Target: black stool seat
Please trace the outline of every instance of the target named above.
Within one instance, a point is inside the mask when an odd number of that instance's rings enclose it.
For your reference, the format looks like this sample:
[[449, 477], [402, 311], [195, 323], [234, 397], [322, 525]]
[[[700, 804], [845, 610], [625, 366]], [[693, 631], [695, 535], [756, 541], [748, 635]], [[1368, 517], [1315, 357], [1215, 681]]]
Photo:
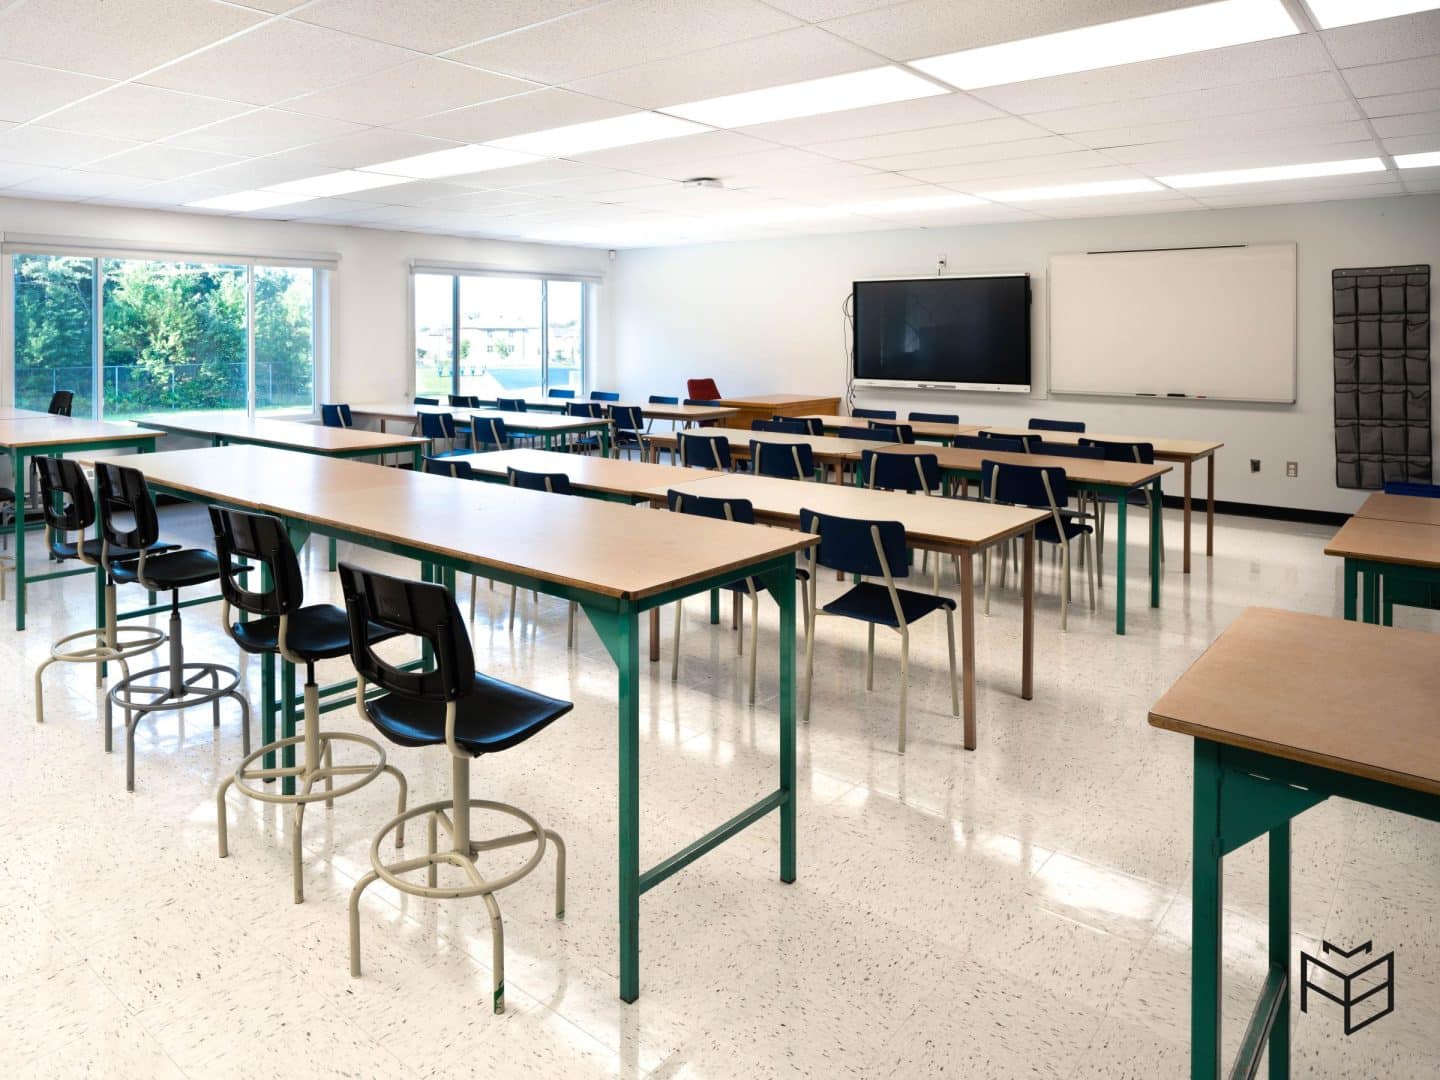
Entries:
[[[300, 608], [288, 616], [286, 641], [287, 651], [307, 661], [327, 659], [349, 655], [351, 644], [348, 618], [344, 609], [330, 604], [318, 604]], [[234, 622], [230, 628], [232, 637], [246, 652], [260, 654], [278, 652], [279, 616], [268, 616], [244, 622]], [[395, 637], [398, 633], [371, 622], [368, 626], [367, 639], [372, 643]]]
[[[99, 562], [102, 554], [102, 540], [93, 538], [85, 540], [80, 545], [67, 541], [53, 541], [50, 546], [53, 553], [58, 557], [64, 559], [77, 557], [79, 551], [83, 551], [85, 558], [93, 562]], [[111, 562], [132, 561], [138, 558], [138, 550], [127, 547], [112, 546], [108, 549]], [[146, 548], [147, 552], [154, 554], [177, 550], [179, 545], [157, 541]]]
[[215, 555], [208, 551], [199, 548], [176, 550], [145, 559], [145, 580], [139, 577], [139, 562], [127, 563], [113, 567], [113, 574], [117, 582], [128, 583], [153, 584], [160, 590], [168, 591], [216, 580], [219, 576], [219, 565]]
[[[455, 742], [473, 756], [506, 750], [518, 745], [573, 709], [573, 703], [553, 698], [477, 673], [474, 677], [474, 691], [456, 700]], [[400, 745], [414, 747], [445, 744], [446, 703], [421, 700], [390, 693], [367, 703], [368, 719], [392, 741]]]

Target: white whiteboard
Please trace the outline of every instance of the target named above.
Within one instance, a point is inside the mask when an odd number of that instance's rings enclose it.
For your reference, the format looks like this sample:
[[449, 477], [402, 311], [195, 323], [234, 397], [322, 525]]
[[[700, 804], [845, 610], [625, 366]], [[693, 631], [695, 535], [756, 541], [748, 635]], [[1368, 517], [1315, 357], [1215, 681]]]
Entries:
[[1055, 393], [1127, 395], [1293, 403], [1296, 398], [1296, 249], [1292, 243], [1209, 248], [1056, 255], [1049, 260], [1049, 389]]

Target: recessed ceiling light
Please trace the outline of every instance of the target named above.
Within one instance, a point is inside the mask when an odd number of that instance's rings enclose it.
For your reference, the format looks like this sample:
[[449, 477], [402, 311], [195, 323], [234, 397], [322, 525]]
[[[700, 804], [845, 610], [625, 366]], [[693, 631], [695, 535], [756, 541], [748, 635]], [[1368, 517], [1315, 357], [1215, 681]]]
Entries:
[[505, 150], [550, 157], [567, 156], [679, 137], [709, 130], [702, 125], [653, 112], [636, 112], [611, 118], [528, 133], [490, 141], [487, 145]]
[[190, 202], [183, 204], [189, 207], [240, 212], [267, 209], [272, 207], [308, 201], [314, 197], [305, 195], [284, 194], [263, 190], [248, 190]]
[[1381, 158], [1368, 158], [1198, 173], [1159, 177], [1162, 183], [1175, 188], [1193, 188], [1346, 175], [1382, 171], [1386, 168]]
[[1147, 179], [1105, 181], [982, 192], [977, 193], [984, 200], [1007, 203], [1043, 201], [1151, 192], [1163, 190], [1159, 183]]
[[1326, 29], [1382, 19], [1440, 8], [1440, 4], [1430, 0], [1307, 0], [1308, 5], [1319, 26]]
[[265, 191], [311, 197], [333, 197], [376, 188], [404, 183], [406, 178], [354, 170], [344, 170], [337, 172], [266, 186]]
[[491, 170], [525, 164], [538, 160], [537, 156], [481, 145], [465, 145], [361, 167], [360, 172], [387, 174], [414, 180], [427, 180]]
[[946, 94], [947, 89], [898, 67], [886, 66], [665, 107], [664, 112], [721, 128], [733, 128]]
[[1440, 151], [1395, 156], [1394, 160], [1399, 168], [1404, 169], [1434, 167], [1440, 167]]
[[881, 200], [846, 204], [835, 208], [846, 213], [884, 215], [914, 213], [959, 207], [988, 205], [985, 200], [969, 195], [955, 193], [948, 195], [926, 196], [901, 199]]
[[1192, 53], [1299, 33], [1299, 28], [1279, 0], [1225, 0], [911, 61], [909, 65], [962, 89], [981, 88]]

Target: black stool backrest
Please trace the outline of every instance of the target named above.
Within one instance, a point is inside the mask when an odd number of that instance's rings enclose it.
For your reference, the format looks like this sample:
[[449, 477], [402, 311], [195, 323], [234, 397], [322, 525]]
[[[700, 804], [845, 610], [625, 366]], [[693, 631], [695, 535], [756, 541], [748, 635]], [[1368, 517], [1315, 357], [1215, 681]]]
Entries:
[[[452, 595], [444, 586], [384, 575], [342, 562], [339, 571], [350, 629], [352, 661], [363, 681], [398, 696], [434, 702], [452, 702], [473, 692], [475, 673], [473, 653], [463, 618]], [[370, 644], [369, 622], [429, 642], [437, 666], [429, 672], [401, 670], [378, 656]]]
[[38, 457], [34, 459], [39, 479], [42, 509], [45, 523], [50, 529], [61, 532], [82, 531], [95, 523], [96, 513], [92, 492], [81, 467], [74, 460], [51, 457]]
[[[154, 503], [142, 473], [136, 469], [98, 461], [95, 466], [98, 495], [98, 516], [102, 538], [110, 547], [147, 548], [159, 540], [158, 520]], [[131, 517], [131, 526], [127, 529], [116, 518]]]
[[72, 416], [74, 392], [66, 390], [54, 391], [46, 412], [53, 415]]
[[[303, 605], [303, 582], [296, 554], [282, 522], [276, 517], [212, 506], [208, 508], [216, 545], [222, 596], [232, 606], [248, 613], [264, 617], [291, 614]], [[266, 592], [255, 592], [243, 588], [243, 568], [234, 561], [238, 558], [248, 559], [265, 564], [271, 572], [272, 588]]]

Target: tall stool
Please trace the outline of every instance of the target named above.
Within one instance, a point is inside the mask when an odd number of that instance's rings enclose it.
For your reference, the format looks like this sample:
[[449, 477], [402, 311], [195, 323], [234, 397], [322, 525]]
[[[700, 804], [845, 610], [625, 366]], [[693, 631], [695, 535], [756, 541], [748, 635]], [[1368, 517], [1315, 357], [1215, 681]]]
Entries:
[[[139, 558], [134, 549], [109, 547], [101, 538], [86, 539], [84, 534], [96, 521], [96, 507], [89, 483], [79, 465], [72, 460], [52, 457], [36, 457], [34, 461], [39, 478], [39, 489], [46, 530], [47, 549], [57, 562], [76, 560], [97, 567], [104, 576], [104, 625], [60, 637], [51, 645], [51, 655], [36, 668], [34, 679], [36, 722], [43, 722], [43, 672], [56, 662], [95, 664], [96, 686], [103, 685], [103, 665], [110, 662], [118, 663], [124, 680], [129, 678], [128, 659], [158, 649], [165, 641], [164, 633], [152, 627], [118, 627], [115, 581], [111, 565]], [[174, 546], [157, 543], [150, 546], [150, 553], [171, 550]]]
[[[102, 543], [113, 548], [133, 548], [138, 554], [134, 562], [113, 562], [109, 570], [117, 584], [136, 583], [153, 592], [170, 592], [172, 600], [167, 634], [170, 662], [128, 676], [111, 688], [106, 699], [106, 751], [112, 750], [112, 710], [116, 704], [126, 711], [126, 790], [134, 791], [134, 737], [139, 721], [152, 712], [178, 711], [210, 703], [215, 727], [219, 726], [219, 702], [226, 697], [235, 700], [241, 709], [243, 753], [250, 753], [249, 702], [239, 687], [240, 675], [235, 669], [211, 662], [187, 662], [184, 657], [179, 589], [216, 581], [220, 573], [216, 556], [203, 549], [175, 548], [153, 554], [149, 549], [159, 540], [158, 516], [143, 475], [138, 469], [100, 462], [95, 467], [99, 499], [98, 513]], [[129, 519], [129, 528], [122, 526], [121, 519]], [[144, 681], [159, 676], [161, 681]]]
[[[267, 744], [248, 755], [220, 785], [216, 795], [219, 858], [228, 857], [228, 824], [225, 797], [232, 784], [244, 795], [265, 803], [292, 805], [292, 862], [294, 903], [303, 903], [302, 838], [304, 811], [309, 803], [323, 800], [330, 809], [334, 799], [358, 791], [385, 771], [395, 777], [399, 786], [399, 813], [406, 811], [407, 785], [402, 772], [387, 763], [384, 749], [373, 738], [342, 732], [320, 730], [319, 694], [315, 671], [316, 661], [348, 655], [351, 648], [346, 612], [333, 604], [304, 605], [303, 585], [297, 556], [281, 521], [275, 517], [209, 507], [216, 544], [222, 595], [222, 623], [228, 635], [248, 654], [277, 654], [286, 662], [305, 665], [303, 733]], [[255, 560], [269, 568], [273, 585], [266, 593], [243, 589], [236, 558]], [[334, 765], [332, 750], [335, 742], [357, 743], [374, 753], [370, 763]], [[267, 755], [298, 746], [304, 747], [302, 764], [267, 769], [256, 765]], [[299, 780], [297, 793], [288, 795], [265, 789], [264, 783], [287, 777]], [[370, 644], [396, 636], [396, 632], [372, 624], [362, 627]], [[232, 623], [230, 616], [232, 607], [257, 618]], [[359, 777], [335, 789], [335, 777]], [[397, 833], [396, 846], [403, 846], [403, 825]]]
[[[494, 980], [492, 1006], [496, 1014], [504, 1012], [504, 960], [503, 925], [495, 893], [528, 875], [542, 860], [549, 841], [557, 852], [555, 899], [557, 919], [564, 915], [565, 848], [562, 839], [522, 809], [498, 802], [470, 798], [470, 758], [516, 748], [574, 706], [477, 673], [465, 623], [452, 594], [442, 586], [385, 576], [342, 563], [339, 570], [349, 618], [352, 655], [357, 672], [356, 708], [392, 742], [406, 747], [445, 746], [452, 757], [452, 798], [413, 807], [386, 823], [371, 843], [371, 870], [354, 885], [349, 905], [351, 975], [360, 976], [359, 902], [365, 889], [380, 878], [408, 895], [441, 899], [483, 897], [491, 919]], [[404, 672], [377, 656], [369, 644], [367, 627], [371, 624], [426, 640], [433, 649], [436, 667], [430, 672]], [[420, 816], [427, 816], [427, 854], [386, 865], [380, 857], [380, 845], [391, 831]], [[479, 853], [534, 842], [534, 850], [519, 869], [488, 881], [475, 865]], [[516, 818], [524, 827], [522, 832], [481, 840], [472, 840], [471, 810], [495, 811]], [[437, 872], [442, 865], [457, 868], [465, 875], [461, 884], [440, 885]], [[437, 850], [438, 827], [444, 827], [449, 840], [446, 850]], [[424, 868], [425, 885], [401, 876]], [[386, 693], [367, 701], [367, 686], [371, 683]]]

